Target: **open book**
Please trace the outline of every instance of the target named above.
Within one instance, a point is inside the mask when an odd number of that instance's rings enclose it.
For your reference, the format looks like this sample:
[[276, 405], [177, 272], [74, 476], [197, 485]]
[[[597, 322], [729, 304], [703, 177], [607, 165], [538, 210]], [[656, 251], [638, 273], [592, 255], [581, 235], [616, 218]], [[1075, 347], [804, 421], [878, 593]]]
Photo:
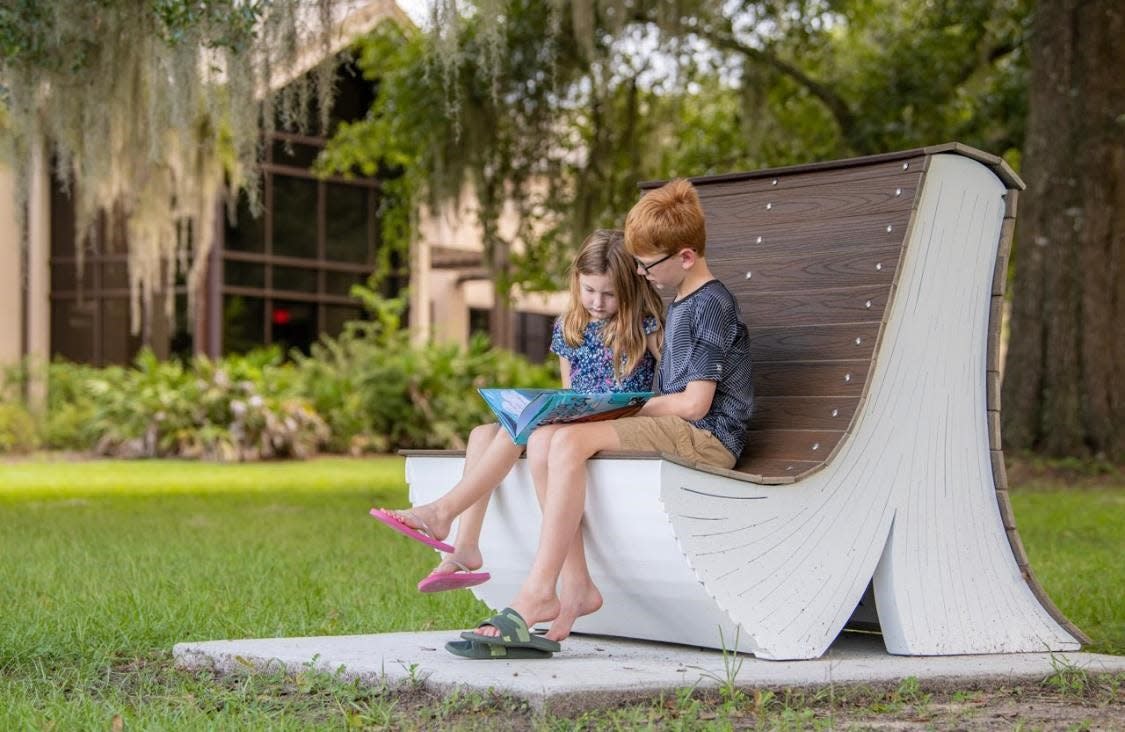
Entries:
[[652, 392], [625, 392], [583, 393], [562, 389], [483, 388], [478, 390], [517, 446], [526, 444], [531, 432], [538, 426], [548, 424], [599, 421], [619, 418], [636, 413], [653, 394]]

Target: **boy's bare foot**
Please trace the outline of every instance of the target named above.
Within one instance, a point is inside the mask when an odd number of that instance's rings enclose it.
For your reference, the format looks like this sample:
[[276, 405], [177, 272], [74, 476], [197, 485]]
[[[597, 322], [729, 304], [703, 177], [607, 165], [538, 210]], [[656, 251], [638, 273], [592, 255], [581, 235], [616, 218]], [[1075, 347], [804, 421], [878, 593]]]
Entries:
[[[560, 612], [560, 600], [553, 594], [537, 597], [532, 597], [521, 592], [520, 596], [508, 606], [516, 611], [524, 620], [529, 628], [536, 624], [553, 620]], [[499, 630], [493, 626], [485, 625], [477, 628], [476, 632], [483, 636], [499, 636]]]
[[422, 531], [438, 541], [444, 541], [451, 530], [452, 520], [443, 518], [431, 504], [426, 504], [407, 509], [386, 509], [387, 512], [403, 523], [417, 531]]
[[545, 637], [555, 641], [561, 641], [568, 637], [574, 623], [578, 618], [595, 612], [602, 607], [603, 599], [596, 586], [591, 582], [571, 590], [564, 583], [560, 601], [560, 609], [557, 616], [551, 624]]

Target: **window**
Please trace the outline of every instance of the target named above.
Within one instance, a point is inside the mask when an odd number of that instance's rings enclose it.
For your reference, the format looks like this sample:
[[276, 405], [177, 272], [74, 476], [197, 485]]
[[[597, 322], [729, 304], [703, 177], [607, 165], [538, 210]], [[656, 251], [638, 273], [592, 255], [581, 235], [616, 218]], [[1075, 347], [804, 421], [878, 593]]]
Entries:
[[[51, 356], [98, 366], [128, 363], [134, 359], [143, 344], [142, 335], [131, 333], [130, 307], [124, 234], [120, 227], [112, 226], [105, 216], [99, 216], [89, 237], [77, 242], [74, 203], [61, 182], [53, 179], [51, 195], [51, 254], [50, 258], [51, 300], [51, 321], [50, 332]], [[149, 315], [150, 321], [146, 327], [152, 347], [159, 355], [166, 356], [169, 339], [187, 340], [190, 349], [190, 334], [186, 330], [186, 323], [175, 323], [169, 328], [163, 308], [157, 305]], [[182, 296], [187, 292], [180, 281], [175, 291]], [[82, 264], [79, 268], [78, 246], [82, 247]]]
[[515, 350], [534, 363], [543, 363], [550, 352], [550, 344], [555, 316], [534, 313], [519, 312], [517, 315], [515, 333]]
[[[324, 139], [287, 133], [274, 133], [263, 168], [262, 216], [253, 220], [246, 201], [240, 201], [238, 222], [226, 224], [226, 242], [222, 253], [223, 351], [241, 352], [257, 346], [276, 343], [287, 351], [294, 348], [307, 353], [321, 332], [337, 335], [347, 320], [359, 317], [363, 313], [349, 293], [352, 285], [366, 282], [377, 262], [379, 185], [375, 179], [319, 179], [306, 169], [324, 144]], [[385, 295], [396, 295], [402, 286], [396, 278], [384, 284]]]

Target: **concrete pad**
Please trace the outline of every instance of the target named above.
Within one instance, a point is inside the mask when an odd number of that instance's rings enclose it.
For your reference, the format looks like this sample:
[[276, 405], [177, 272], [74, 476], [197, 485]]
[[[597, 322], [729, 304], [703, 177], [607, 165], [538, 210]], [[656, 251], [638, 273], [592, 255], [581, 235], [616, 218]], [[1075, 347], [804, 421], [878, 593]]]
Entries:
[[[550, 659], [514, 661], [475, 661], [455, 657], [444, 650], [445, 641], [459, 639], [456, 630], [418, 633], [191, 642], [177, 644], [172, 651], [180, 668], [215, 670], [224, 673], [284, 669], [297, 673], [311, 666], [332, 673], [343, 667], [345, 677], [358, 677], [373, 684], [421, 683], [433, 691], [499, 692], [526, 700], [533, 708], [579, 705], [589, 707], [613, 699], [653, 696], [662, 691], [686, 687], [717, 688], [728, 678], [722, 652], [682, 646], [604, 637], [574, 635], [563, 643], [563, 651]], [[1041, 680], [1062, 665], [1072, 665], [1092, 673], [1125, 673], [1125, 657], [1083, 653], [1041, 653], [929, 657], [893, 656], [886, 653], [879, 635], [844, 633], [823, 657], [805, 661], [769, 661], [743, 655], [735, 684], [740, 687], [814, 687], [832, 684], [894, 684], [911, 675], [922, 681], [983, 681]]]

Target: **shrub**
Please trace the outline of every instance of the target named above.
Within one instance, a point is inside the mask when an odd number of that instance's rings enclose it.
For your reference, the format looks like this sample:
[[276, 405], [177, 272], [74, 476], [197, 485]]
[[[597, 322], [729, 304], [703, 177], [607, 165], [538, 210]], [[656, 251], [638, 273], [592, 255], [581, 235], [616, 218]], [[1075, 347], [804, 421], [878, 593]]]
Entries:
[[35, 421], [31, 414], [22, 406], [16, 403], [0, 403], [0, 453], [27, 453], [37, 448], [40, 443]]
[[359, 454], [407, 448], [464, 447], [464, 438], [473, 427], [492, 418], [476, 388], [496, 385], [557, 386], [557, 365], [537, 366], [514, 354], [490, 348], [486, 338], [475, 337], [468, 348], [439, 344], [414, 346], [400, 323], [405, 301], [385, 298], [364, 287], [352, 291], [362, 299], [372, 319], [348, 323], [338, 338], [321, 337], [309, 356], [292, 353], [293, 363], [284, 363], [280, 350], [274, 347], [214, 360], [200, 357], [187, 362], [158, 360], [149, 350], [139, 354], [132, 366], [101, 368], [58, 362], [49, 365], [49, 409], [42, 431], [50, 448], [90, 450], [112, 457], [181, 457], [228, 461], [311, 456], [322, 450]]
[[352, 294], [362, 299], [372, 319], [348, 323], [337, 338], [322, 337], [306, 358], [295, 354], [302, 390], [331, 427], [330, 450], [355, 454], [407, 448], [464, 447], [464, 438], [474, 425], [492, 420], [490, 411], [476, 392], [477, 387], [516, 384], [527, 387], [558, 386], [557, 366], [536, 366], [509, 352], [491, 349], [485, 337], [474, 338], [468, 349], [446, 344], [411, 345], [408, 332], [400, 326], [405, 304], [403, 298], [385, 298], [366, 288], [355, 287]]
[[308, 457], [316, 454], [329, 438], [328, 427], [307, 401], [293, 391], [293, 370], [281, 364], [281, 352], [276, 347], [213, 361], [199, 356], [186, 365], [178, 361], [160, 361], [147, 349], [138, 356], [132, 369], [106, 369], [103, 376], [89, 380], [87, 386], [96, 399], [90, 426], [100, 435], [95, 446], [97, 453], [120, 457], [176, 456], [227, 461], [240, 461], [282, 457]]
[[94, 418], [97, 400], [89, 384], [96, 379], [110, 380], [119, 383], [123, 381], [123, 370], [117, 366], [104, 369], [61, 361], [55, 361], [48, 366], [48, 406], [42, 427], [44, 445], [52, 449], [89, 450], [94, 447], [99, 436]]

